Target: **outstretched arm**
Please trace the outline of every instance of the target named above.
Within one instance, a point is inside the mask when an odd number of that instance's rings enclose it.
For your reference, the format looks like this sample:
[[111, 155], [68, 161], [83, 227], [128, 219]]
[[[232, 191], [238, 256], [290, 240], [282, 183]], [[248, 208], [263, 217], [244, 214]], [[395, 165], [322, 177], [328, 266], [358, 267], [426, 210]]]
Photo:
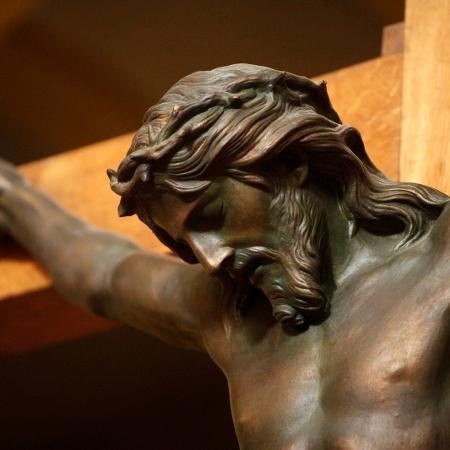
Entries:
[[172, 256], [143, 251], [133, 242], [120, 236], [94, 228], [69, 213], [27, 183], [10, 164], [0, 160], [0, 229], [4, 230], [31, 252], [53, 279], [56, 289], [70, 302], [90, 311], [124, 322], [148, 332], [176, 345], [203, 348], [203, 340], [208, 328], [216, 322], [222, 290], [220, 282], [208, 276], [198, 267], [188, 266]]

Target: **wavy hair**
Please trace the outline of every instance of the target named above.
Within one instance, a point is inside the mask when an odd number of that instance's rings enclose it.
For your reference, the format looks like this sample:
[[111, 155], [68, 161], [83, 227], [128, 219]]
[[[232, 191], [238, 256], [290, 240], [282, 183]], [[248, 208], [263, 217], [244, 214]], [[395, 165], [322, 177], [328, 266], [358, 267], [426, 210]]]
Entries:
[[[355, 128], [343, 125], [331, 105], [324, 82], [317, 84], [304, 77], [264, 67], [246, 64], [238, 64], [194, 73], [180, 80], [145, 115], [143, 125], [134, 137], [131, 147], [117, 171], [108, 170], [112, 190], [122, 196], [119, 208], [119, 215], [130, 215], [138, 212], [140, 201], [156, 191], [166, 190], [179, 195], [205, 190], [217, 176], [230, 176], [245, 182], [267, 186], [278, 158], [308, 158], [310, 175], [336, 196], [353, 230], [360, 226], [370, 229], [403, 230], [402, 246], [419, 238], [425, 231], [427, 222], [437, 217], [448, 200], [447, 196], [434, 189], [419, 184], [395, 182], [386, 178], [370, 161], [359, 133]], [[162, 241], [190, 262], [194, 262], [191, 254], [177, 244], [148, 217], [148, 223]]]

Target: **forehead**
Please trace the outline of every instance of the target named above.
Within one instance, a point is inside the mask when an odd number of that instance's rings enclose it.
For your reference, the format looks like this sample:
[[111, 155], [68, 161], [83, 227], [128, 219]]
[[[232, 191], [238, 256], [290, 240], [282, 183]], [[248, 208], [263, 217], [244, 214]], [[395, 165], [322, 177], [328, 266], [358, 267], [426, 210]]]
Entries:
[[249, 220], [255, 225], [261, 221], [272, 195], [262, 189], [234, 179], [230, 177], [225, 177], [214, 181], [208, 188], [200, 192], [186, 195], [178, 195], [167, 192], [158, 193], [151, 202], [148, 213], [155, 224], [167, 232], [176, 240], [181, 235], [189, 218], [201, 211], [203, 207], [218, 199], [222, 200], [226, 211], [237, 219], [234, 221], [238, 226]]
[[178, 195], [167, 192], [161, 192], [156, 194], [151, 202], [150, 211], [149, 211], [151, 218], [156, 225], [166, 231], [172, 236], [176, 238], [177, 235], [182, 226], [193, 210], [195, 210], [201, 202], [206, 192], [197, 193], [186, 195]]

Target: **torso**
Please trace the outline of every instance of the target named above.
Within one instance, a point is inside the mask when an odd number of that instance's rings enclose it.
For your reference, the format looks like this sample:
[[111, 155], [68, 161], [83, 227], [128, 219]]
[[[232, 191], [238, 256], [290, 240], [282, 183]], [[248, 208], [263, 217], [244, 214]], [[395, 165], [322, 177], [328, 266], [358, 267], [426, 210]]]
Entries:
[[349, 280], [333, 294], [331, 316], [323, 323], [295, 336], [288, 335], [269, 318], [270, 311], [259, 312], [232, 323], [225, 345], [211, 346], [213, 357], [223, 369], [228, 378], [234, 422], [242, 449], [259, 450], [267, 449], [350, 450], [426, 450], [450, 448], [450, 285], [450, 240], [448, 236], [448, 218], [444, 217], [430, 236], [382, 266]]

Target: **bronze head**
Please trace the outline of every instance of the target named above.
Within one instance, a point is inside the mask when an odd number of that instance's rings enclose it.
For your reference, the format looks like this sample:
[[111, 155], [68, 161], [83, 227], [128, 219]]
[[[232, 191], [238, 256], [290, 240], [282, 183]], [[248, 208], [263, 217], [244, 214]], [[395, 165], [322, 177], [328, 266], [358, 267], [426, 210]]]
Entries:
[[342, 124], [329, 99], [324, 82], [316, 84], [307, 78], [269, 68], [245, 64], [236, 64], [190, 75], [180, 80], [146, 113], [143, 125], [134, 137], [130, 150], [117, 171], [108, 170], [112, 190], [122, 196], [119, 208], [120, 216], [135, 214], [153, 230], [158, 238], [188, 263], [200, 263], [212, 274], [227, 274], [234, 278], [245, 279], [263, 292], [270, 302], [276, 319], [297, 326], [321, 320], [327, 315], [327, 294], [323, 288], [324, 264], [329, 239], [333, 239], [333, 232], [326, 220], [326, 209], [331, 205], [322, 202], [316, 192], [325, 192], [345, 219], [348, 234], [352, 235], [361, 227], [377, 233], [403, 233], [399, 247], [408, 245], [423, 234], [427, 222], [439, 214], [446, 200], [445, 196], [428, 187], [389, 181], [370, 161], [359, 133], [356, 129]]

